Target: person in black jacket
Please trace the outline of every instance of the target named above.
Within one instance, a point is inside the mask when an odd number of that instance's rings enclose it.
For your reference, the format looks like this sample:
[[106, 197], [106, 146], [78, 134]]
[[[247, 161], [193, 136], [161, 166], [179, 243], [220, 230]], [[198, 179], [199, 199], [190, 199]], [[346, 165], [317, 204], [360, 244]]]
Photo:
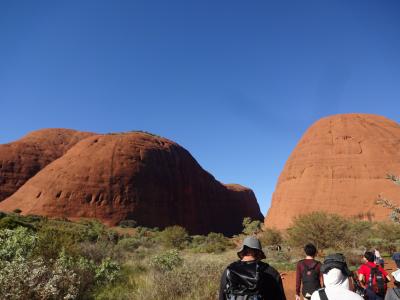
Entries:
[[244, 239], [242, 247], [238, 252], [239, 260], [231, 264], [225, 269], [221, 278], [219, 300], [251, 300], [255, 299], [282, 300], [286, 300], [281, 278], [280, 274], [272, 267], [267, 263], [260, 261], [266, 257], [262, 249], [260, 241], [254, 236], [249, 236]]

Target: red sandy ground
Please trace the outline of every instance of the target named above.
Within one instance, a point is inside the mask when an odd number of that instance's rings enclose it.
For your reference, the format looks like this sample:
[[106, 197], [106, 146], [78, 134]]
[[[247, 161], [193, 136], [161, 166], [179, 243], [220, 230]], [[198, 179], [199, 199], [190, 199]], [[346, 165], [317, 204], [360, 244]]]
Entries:
[[[294, 271], [288, 271], [284, 277], [283, 281], [286, 297], [289, 300], [294, 300], [295, 298], [296, 278], [296, 272]], [[390, 274], [394, 271], [396, 270], [396, 266], [394, 262], [389, 258], [386, 258], [385, 261], [386, 262], [385, 266], [385, 270]], [[393, 287], [393, 282], [389, 283], [388, 287], [391, 288]]]

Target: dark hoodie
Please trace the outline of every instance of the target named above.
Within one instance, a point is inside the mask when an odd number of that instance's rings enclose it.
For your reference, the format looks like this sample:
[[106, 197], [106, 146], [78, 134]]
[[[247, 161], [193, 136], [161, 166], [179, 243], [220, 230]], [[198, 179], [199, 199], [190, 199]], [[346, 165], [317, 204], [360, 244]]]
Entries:
[[[268, 264], [260, 261], [249, 261], [251, 262], [236, 261], [227, 267], [223, 273], [221, 280], [219, 296], [219, 300], [226, 300], [227, 298], [226, 290], [227, 284], [227, 276], [228, 270], [232, 274], [231, 278], [240, 281], [246, 285], [249, 290], [258, 291], [259, 295], [263, 296], [264, 299], [275, 300], [286, 300], [281, 278], [279, 273], [272, 267]], [[256, 281], [256, 269], [258, 269], [259, 279]], [[247, 299], [247, 297], [243, 295], [242, 299]]]

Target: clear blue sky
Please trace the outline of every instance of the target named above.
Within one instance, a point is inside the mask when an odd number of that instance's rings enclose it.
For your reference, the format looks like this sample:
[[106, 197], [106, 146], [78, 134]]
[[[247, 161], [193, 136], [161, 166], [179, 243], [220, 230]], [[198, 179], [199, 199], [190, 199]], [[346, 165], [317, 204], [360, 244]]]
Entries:
[[33, 130], [52, 127], [70, 128], [101, 133], [132, 130], [146, 130], [172, 139], [188, 149], [203, 167], [223, 183], [238, 183], [251, 187], [255, 192], [264, 215], [268, 209], [272, 192], [286, 160], [307, 127], [323, 116], [340, 113], [355, 112], [376, 113], [400, 122], [400, 1], [369, 0], [317, 1], [220, 1], [216, 0], [120, 1], [5, 1], [0, 1], [0, 143], [12, 141]]

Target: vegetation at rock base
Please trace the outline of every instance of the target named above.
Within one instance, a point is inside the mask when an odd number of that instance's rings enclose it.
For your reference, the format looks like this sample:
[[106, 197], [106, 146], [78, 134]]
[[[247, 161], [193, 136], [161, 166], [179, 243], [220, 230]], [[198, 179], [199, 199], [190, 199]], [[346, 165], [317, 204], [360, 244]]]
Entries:
[[179, 226], [173, 226], [163, 229], [139, 227], [133, 221], [115, 228], [108, 228], [95, 220], [83, 220], [79, 222], [70, 222], [66, 220], [53, 220], [38, 216], [25, 216], [15, 213], [0, 213], [0, 299], [183, 299], [215, 299], [218, 293], [220, 276], [227, 265], [237, 259], [236, 251], [245, 235], [256, 234], [263, 244], [267, 262], [281, 271], [293, 270], [297, 261], [304, 256], [302, 248], [305, 243], [312, 242], [319, 246], [321, 255], [339, 251], [346, 255], [349, 265], [355, 267], [360, 263], [360, 254], [367, 249], [378, 246], [382, 253], [389, 253], [400, 249], [400, 224], [380, 222], [363, 221], [356, 218], [351, 220], [323, 212], [314, 212], [296, 218], [291, 228], [285, 232], [272, 228], [263, 228], [260, 222], [249, 219], [243, 220], [243, 234], [229, 238], [219, 233], [210, 233], [206, 235], [189, 235], [185, 229]]

